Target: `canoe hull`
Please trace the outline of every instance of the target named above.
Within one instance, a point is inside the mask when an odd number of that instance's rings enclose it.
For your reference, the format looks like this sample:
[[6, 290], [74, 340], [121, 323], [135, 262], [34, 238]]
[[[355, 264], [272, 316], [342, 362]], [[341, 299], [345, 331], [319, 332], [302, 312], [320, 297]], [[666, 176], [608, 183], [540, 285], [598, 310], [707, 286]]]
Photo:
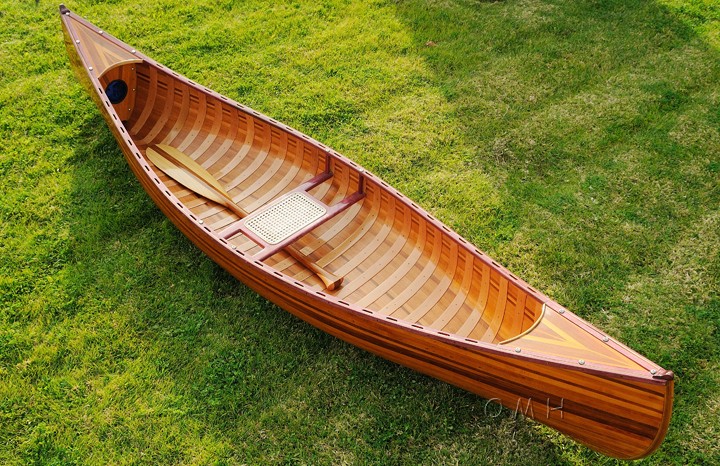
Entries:
[[[214, 234], [180, 202], [165, 186], [124, 128], [116, 111], [98, 89], [102, 89], [96, 74], [89, 70], [89, 54], [80, 47], [69, 21], [84, 21], [61, 7], [67, 51], [77, 75], [97, 105], [119, 144], [131, 169], [155, 204], [191, 241], [220, 266], [259, 294], [306, 322], [332, 335], [384, 358], [465, 389], [547, 425], [604, 454], [625, 459], [642, 458], [657, 449], [666, 434], [671, 413], [673, 393], [672, 374], [663, 370], [652, 375], [597, 366], [587, 367], [580, 363], [569, 364], [567, 360], [534, 354], [437, 331], [432, 332], [419, 326], [365, 309], [358, 309], [350, 304], [289, 279], [262, 262], [252, 260], [239, 250], [230, 248], [228, 242]], [[152, 59], [135, 53], [138, 61], [155, 65]]]

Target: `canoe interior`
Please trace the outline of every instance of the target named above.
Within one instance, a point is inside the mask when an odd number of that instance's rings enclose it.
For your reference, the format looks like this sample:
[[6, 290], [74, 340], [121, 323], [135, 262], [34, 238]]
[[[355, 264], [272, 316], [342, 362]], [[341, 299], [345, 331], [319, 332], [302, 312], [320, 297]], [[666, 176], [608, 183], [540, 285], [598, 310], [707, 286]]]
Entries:
[[[481, 260], [414, 209], [377, 184], [364, 185], [365, 198], [299, 239], [294, 245], [312, 260], [329, 271], [345, 278], [343, 287], [328, 293], [355, 305], [406, 321], [475, 340], [496, 343], [514, 338], [532, 327], [542, 314], [543, 303], [509, 280], [488, 261]], [[359, 168], [330, 157], [324, 150], [285, 129], [190, 86], [169, 72], [143, 62], [130, 62], [106, 70], [99, 80], [103, 86], [121, 78], [131, 84], [128, 97], [114, 106], [127, 131], [141, 151], [156, 144], [167, 144], [187, 154], [220, 180], [235, 202], [248, 212], [255, 211], [329, 168], [334, 176], [308, 192], [330, 207], [358, 190], [361, 176]], [[218, 235], [240, 219], [224, 207], [198, 195], [160, 173], [161, 179], [178, 199]], [[307, 286], [322, 288], [320, 280], [283, 251], [264, 261], [269, 265]], [[244, 253], [256, 254], [261, 248], [240, 232], [227, 240]]]

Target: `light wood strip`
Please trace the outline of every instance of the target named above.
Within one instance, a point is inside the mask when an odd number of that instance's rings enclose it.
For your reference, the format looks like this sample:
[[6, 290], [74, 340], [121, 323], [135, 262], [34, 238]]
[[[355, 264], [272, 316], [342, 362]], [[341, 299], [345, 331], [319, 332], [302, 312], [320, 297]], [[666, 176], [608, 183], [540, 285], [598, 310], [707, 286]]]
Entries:
[[200, 99], [198, 95], [194, 94], [190, 88], [185, 87], [185, 96], [188, 100], [186, 112], [184, 116], [181, 115], [178, 119], [177, 124], [180, 125], [177, 132], [172, 131], [165, 136], [164, 143], [173, 147], [179, 147], [184, 139], [189, 128], [193, 126], [197, 119], [198, 114], [200, 110], [199, 105]]
[[[322, 259], [319, 261], [326, 265], [332, 262], [337, 258], [342, 255], [359, 241], [372, 226], [377, 218], [380, 209], [378, 203], [373, 203], [372, 209], [367, 209], [362, 200], [351, 207], [342, 219], [342, 222], [339, 222], [317, 239], [317, 241], [306, 247], [314, 252], [322, 246], [329, 243], [341, 232], [346, 233], [346, 235], [342, 241], [331, 249], [331, 251], [323, 255]], [[351, 225], [359, 216], [360, 210], [370, 210], [362, 215], [362, 223], [357, 227], [351, 227]]]
[[[236, 175], [231, 179], [225, 182], [226, 186], [228, 186], [228, 190], [234, 189], [250, 176], [254, 175], [257, 169], [262, 166], [268, 156], [271, 144], [271, 130], [269, 125], [265, 124], [263, 129], [262, 136], [264, 140], [258, 150], [257, 154], [247, 154], [250, 161], [249, 166]], [[255, 147], [255, 142], [252, 146]]]
[[140, 140], [141, 144], [147, 145], [154, 140], [154, 139], [166, 125], [170, 118], [175, 102], [175, 79], [169, 79], [167, 85], [164, 98], [165, 101], [160, 116], [154, 119], [153, 123], [149, 130]]
[[206, 157], [201, 164], [211, 171], [213, 173], [217, 173], [218, 171], [214, 165], [219, 161], [233, 158], [227, 154], [233, 145], [237, 142], [236, 140], [239, 127], [237, 123], [237, 111], [230, 106], [229, 113], [230, 113], [229, 132], [224, 138], [221, 145]]
[[[374, 249], [375, 254], [362, 255], [368, 262], [372, 262], [370, 266], [359, 276], [354, 278], [352, 282], [341, 288], [337, 295], [340, 299], [348, 296], [370, 280], [393, 260], [403, 247], [408, 240], [408, 236], [411, 225], [411, 218], [410, 209], [403, 206], [404, 214], [402, 221], [403, 222], [402, 231], [395, 235], [395, 239], [391, 246], [385, 251], [380, 248]], [[396, 217], [396, 221], [400, 219]]]
[[221, 103], [217, 101], [208, 101], [208, 107], [213, 107], [214, 112], [212, 120], [212, 125], [209, 131], [208, 131], [199, 146], [193, 149], [192, 146], [201, 138], [197, 138], [188, 146], [187, 151], [182, 151], [189, 155], [192, 158], [196, 160], [202, 157], [205, 152], [215, 141], [222, 126], [224, 114]]
[[491, 269], [487, 264], [483, 263], [481, 266], [482, 274], [479, 298], [475, 307], [472, 302], [469, 303], [474, 310], [474, 311], [463, 324], [455, 333], [461, 336], [468, 336], [470, 333], [481, 320], [485, 312], [488, 300], [490, 285], [490, 277]]
[[507, 299], [508, 287], [508, 280], [504, 278], [500, 278], [500, 284], [498, 296], [492, 317], [488, 323], [488, 327], [481, 338], [482, 341], [494, 341], [499, 329], [503, 317]]
[[[377, 278], [380, 282], [376, 287], [355, 301], [359, 307], [367, 307], [373, 303], [380, 297], [388, 293], [390, 289], [396, 287], [400, 281], [407, 277], [406, 275], [422, 257], [426, 243], [427, 226], [426, 222], [418, 221], [416, 217], [411, 223], [418, 225], [418, 237], [414, 240], [409, 239], [405, 244], [410, 250], [408, 257], [398, 266], [388, 270], [391, 274], [385, 279]], [[387, 312], [383, 310], [379, 312]]]
[[[248, 205], [248, 209], [252, 211], [269, 202], [285, 191], [290, 191], [290, 184], [297, 178], [302, 166], [302, 163], [291, 163], [286, 165], [286, 173], [280, 179], [273, 183], [265, 193], [257, 198], [254, 202]], [[308, 176], [307, 179], [313, 178], [312, 176]], [[295, 155], [297, 157], [296, 152]]]
[[157, 93], [157, 70], [153, 67], [143, 67], [143, 71], [147, 73], [147, 75], [140, 73], [140, 66], [137, 67], [138, 75], [138, 85], [139, 87], [141, 82], [143, 83], [147, 82], [142, 78], [147, 78], [148, 82], [147, 87], [147, 96], [145, 102], [141, 105], [136, 105], [136, 107], [142, 107], [142, 110], [139, 116], [132, 124], [129, 130], [130, 135], [136, 135], [145, 125], [152, 112]]
[[434, 275], [435, 271], [438, 269], [442, 251], [443, 235], [439, 230], [434, 230], [434, 237], [431, 255], [420, 273], [415, 276], [412, 281], [400, 294], [396, 300], [402, 305], [411, 298], [421, 296], [423, 292], [428, 293], [428, 288], [432, 289], [436, 285], [431, 279]]
[[[449, 263], [446, 268], [440, 267], [440, 272], [446, 271], [444, 273], [440, 273], [438, 285], [433, 287], [428, 297], [409, 314], [403, 319], [410, 322], [415, 323], [428, 314], [431, 310], [435, 309], [436, 305], [447, 291], [454, 280], [458, 270], [457, 264], [458, 252], [457, 243], [451, 241], [449, 256]], [[448, 270], [452, 270], [453, 274], [446, 273]], [[397, 307], [404, 305], [404, 302]], [[441, 236], [440, 231], [437, 236]], [[436, 315], [431, 318], [436, 319]]]
[[[288, 154], [287, 150], [288, 144], [288, 140], [287, 133], [271, 129], [270, 134], [271, 142], [270, 140], [271, 148], [279, 138], [278, 148], [272, 151], [272, 156], [267, 158], [266, 161], [270, 161], [269, 166], [265, 168], [261, 167], [252, 173], [255, 177], [253, 181], [249, 185], [244, 187], [242, 192], [234, 197], [237, 201], [241, 203], [246, 199], [252, 196], [254, 197], [256, 192], [273, 178], [284, 164], [291, 164], [293, 160], [287, 161]], [[255, 204], [255, 208], [260, 207]], [[250, 206], [254, 206], [253, 202]]]
[[180, 143], [176, 145], [173, 143], [173, 147], [177, 147], [181, 152], [186, 152], [188, 147], [193, 143], [195, 139], [201, 131], [204, 125], [207, 111], [207, 95], [201, 92], [198, 97], [198, 109], [194, 123], [191, 129], [187, 133]]
[[[266, 142], [259, 151], [264, 156], [256, 158], [253, 164], [258, 165], [253, 168], [252, 166], [245, 170], [246, 176], [251, 176], [267, 160], [278, 160], [269, 155], [269, 150], [271, 146], [270, 129], [268, 126]], [[242, 202], [237, 200], [238, 198], [245, 194], [248, 190], [236, 185], [231, 188], [229, 184], [227, 190], [235, 202], [235, 203], [242, 206]], [[208, 211], [204, 212], [204, 216], [208, 218], [218, 213], [222, 210], [222, 206], [208, 206]], [[221, 219], [215, 222], [216, 225], [223, 220]], [[253, 158], [250, 154], [247, 158]], [[217, 180], [222, 178], [216, 176]], [[248, 210], [247, 208], [243, 206], [244, 210]], [[250, 146], [249, 149], [253, 148], [255, 146]], [[227, 183], [224, 180], [223, 183]]]
[[[366, 214], [362, 216], [362, 222], [360, 226], [355, 228], [350, 228], [349, 224], [342, 227], [342, 231], [348, 234], [341, 243], [331, 248], [331, 250], [323, 254], [321, 258], [317, 260], [318, 265], [325, 267], [343, 255], [361, 240], [369, 237], [368, 233], [375, 224], [380, 210], [380, 197], [376, 191], [366, 192], [367, 196], [364, 200], [354, 205], [348, 210], [351, 211], [355, 208], [362, 209]], [[316, 251], [331, 241], [323, 237], [318, 238], [307, 246], [300, 249], [307, 254]], [[349, 217], [349, 212], [345, 217]]]
[[[337, 269], [336, 273], [341, 276], [346, 276], [352, 272], [358, 270], [361, 264], [365, 262], [369, 257], [372, 261], [373, 252], [377, 251], [384, 242], [392, 230], [392, 223], [388, 223], [387, 219], [380, 216], [374, 223], [364, 242], [359, 242], [352, 247], [360, 250], [356, 253], [351, 255], [345, 263]], [[396, 202], [394, 198], [390, 197], [388, 201], [387, 209], [395, 209]], [[351, 283], [355, 280], [355, 276], [360, 273], [353, 273]], [[374, 227], [377, 227], [377, 232], [373, 234]], [[347, 287], [347, 279], [345, 285]], [[382, 212], [382, 205], [380, 207]]]
[[[255, 138], [255, 119], [239, 112], [245, 119], [246, 123], [246, 130], [244, 142], [234, 155], [227, 157], [222, 161], [226, 163], [223, 168], [215, 167], [218, 179], [222, 180], [227, 174], [233, 171], [236, 167], [242, 163], [248, 162], [247, 157], [250, 151], [253, 147], [253, 143]], [[233, 195], [231, 188], [227, 190]]]
[[185, 86], [179, 86], [175, 88], [182, 90], [182, 100], [180, 103], [180, 107], [178, 116], [176, 119], [174, 124], [161, 140], [161, 142], [168, 145], [172, 145], [173, 140], [186, 125], [186, 121], [190, 111], [190, 94], [189, 89]]
[[[438, 317], [434, 321], [429, 324], [429, 327], [444, 330], [449, 322], [454, 319], [458, 311], [461, 307], [467, 296], [467, 293], [471, 286], [471, 282], [473, 278], [473, 260], [469, 253], [465, 252], [463, 273], [462, 274], [462, 282], [457, 290], [455, 295], [452, 301]], [[421, 317], [417, 317], [415, 321], [419, 321]]]

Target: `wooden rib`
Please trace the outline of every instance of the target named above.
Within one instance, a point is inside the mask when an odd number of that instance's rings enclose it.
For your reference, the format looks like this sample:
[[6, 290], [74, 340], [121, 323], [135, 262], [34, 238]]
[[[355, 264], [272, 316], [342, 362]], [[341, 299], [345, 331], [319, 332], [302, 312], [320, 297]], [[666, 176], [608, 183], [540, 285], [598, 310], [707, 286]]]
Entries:
[[[239, 116], [243, 115], [246, 122], [246, 130], [244, 142], [234, 155], [226, 157], [223, 161], [227, 163], [222, 168], [215, 167], [218, 179], [222, 180], [224, 177], [242, 163], [248, 162], [247, 156], [252, 148], [255, 136], [255, 119], [245, 114], [239, 112]], [[232, 194], [232, 189], [227, 190]]]
[[406, 274], [415, 267], [416, 263], [422, 258], [424, 250], [426, 246], [427, 223], [421, 220], [414, 218], [415, 222], [418, 226], [418, 237], [413, 241], [407, 241], [403, 246], [408, 246], [410, 252], [405, 260], [397, 267], [385, 269], [391, 274], [387, 278], [377, 277], [372, 277], [380, 282], [376, 287], [355, 301], [359, 307], [366, 307], [370, 305], [393, 288], [397, 286], [400, 281], [406, 278]]
[[[216, 118], [213, 119], [213, 125], [215, 129], [211, 128], [210, 132], [214, 134], [207, 137], [195, 148], [191, 145], [189, 150], [194, 152], [196, 161], [203, 166], [210, 168], [213, 165], [207, 162], [210, 158], [215, 156], [219, 147], [228, 142], [229, 135], [234, 132], [232, 128], [236, 126], [233, 112], [219, 101], [215, 101], [216, 107]], [[229, 143], [232, 144], [232, 139]]]
[[281, 167], [286, 163], [287, 153], [287, 134], [279, 131], [276, 132], [271, 129], [270, 134], [270, 140], [271, 149], [275, 139], [279, 138], [282, 140], [278, 146], [278, 150], [273, 152], [271, 156], [265, 159], [270, 162], [268, 168], [255, 170], [253, 175], [257, 175], [250, 184], [244, 187], [242, 192], [233, 198], [241, 202], [249, 197], [254, 196], [255, 192], [271, 180]]
[[[206, 138], [202, 144], [195, 150], [198, 155], [195, 159], [197, 163], [214, 173], [218, 173], [214, 166], [214, 161], [220, 159], [227, 154], [228, 149], [234, 142], [234, 138], [237, 131], [237, 125], [233, 124], [234, 120], [232, 111], [225, 108], [221, 102], [216, 102], [220, 109], [219, 113], [221, 116], [220, 120], [215, 119], [212, 131], [217, 129], [218, 135], [212, 138]], [[224, 219], [223, 214], [223, 209], [219, 206], [208, 205], [206, 211], [202, 212], [202, 218], [212, 223], [213, 221], [211, 217], [218, 215], [217, 223], [222, 223]], [[223, 135], [222, 133], [224, 126], [228, 126], [227, 134]], [[235, 196], [231, 194], [232, 199], [236, 204], [240, 204]], [[226, 140], [222, 143], [218, 143], [218, 138]], [[212, 149], [215, 144], [219, 144], [220, 147]], [[218, 175], [214, 175], [216, 179], [220, 179]], [[244, 208], [250, 212], [249, 208], [245, 207]]]
[[[365, 204], [358, 203], [351, 208], [343, 220], [348, 221], [336, 225], [324, 235], [319, 238], [317, 244], [314, 243], [308, 246], [313, 251], [318, 249], [323, 245], [330, 243], [340, 231], [348, 233], [342, 242], [333, 247], [331, 251], [325, 254], [319, 262], [327, 265], [343, 254], [365, 236], [377, 219], [380, 208], [379, 203], [373, 203], [371, 209], [363, 217], [362, 222], [359, 227], [353, 228], [348, 232], [348, 228], [352, 221], [356, 219], [360, 210], [365, 208]], [[354, 212], [352, 209], [358, 209]]]
[[430, 281], [438, 267], [442, 249], [442, 233], [438, 230], [434, 230], [434, 234], [435, 238], [433, 242], [431, 253], [431, 257], [426, 260], [425, 265], [420, 273], [415, 276], [412, 280], [398, 296], [396, 300], [402, 304], [414, 296], [419, 295], [426, 286], [431, 286]]
[[[359, 268], [361, 264], [372, 258], [373, 254], [379, 250], [379, 246], [384, 243], [391, 231], [393, 224], [384, 219], [380, 218], [373, 224], [379, 226], [378, 232], [362, 245], [356, 244], [361, 249], [350, 258], [347, 262], [337, 269], [337, 275], [346, 276], [351, 272]], [[345, 285], [357, 283], [358, 287], [372, 276], [361, 271], [358, 277], [355, 273], [352, 279]], [[395, 209], [395, 199], [390, 196], [389, 209]], [[404, 222], [409, 225], [409, 212], [406, 212], [408, 222]]]
[[[199, 159], [204, 153], [213, 143], [216, 139], [221, 128], [223, 121], [224, 112], [221, 103], [213, 99], [207, 102], [207, 107], [213, 106], [214, 114], [212, 118], [212, 125], [205, 135], [205, 136], [199, 146], [195, 148], [192, 147], [201, 138], [197, 137], [189, 147], [184, 152], [191, 156], [194, 159]], [[210, 120], [206, 113], [205, 124]]]
[[[463, 275], [462, 282], [457, 290], [453, 300], [437, 318], [429, 324], [429, 327], [444, 330], [447, 324], [454, 318], [461, 307], [467, 296], [467, 293], [471, 286], [471, 282], [473, 278], [473, 260], [469, 253], [465, 252]], [[416, 323], [418, 321], [423, 317], [422, 316], [414, 318]]]
[[165, 101], [161, 115], [156, 119], [154, 121], [153, 125], [145, 135], [139, 139], [139, 143], [146, 145], [153, 141], [153, 140], [167, 124], [175, 104], [174, 93], [175, 95], [175, 80], [169, 79], [167, 85], [167, 89], [165, 97]]
[[471, 305], [474, 310], [460, 328], [455, 333], [461, 336], [468, 336], [470, 333], [481, 320], [485, 312], [488, 301], [490, 285], [490, 280], [491, 268], [483, 262], [481, 266], [482, 274], [481, 283], [479, 295], [479, 299], [476, 306]]
[[272, 186], [262, 195], [257, 197], [256, 201], [248, 205], [249, 210], [254, 210], [270, 201], [289, 188], [291, 182], [296, 179], [301, 169], [301, 163], [294, 163], [289, 166], [284, 176], [276, 182], [272, 183]]
[[[362, 222], [360, 226], [356, 228], [346, 228], [343, 230], [347, 235], [342, 242], [323, 254], [321, 258], [317, 261], [317, 264], [324, 267], [341, 257], [362, 239], [368, 240], [368, 233], [376, 222], [380, 208], [379, 195], [374, 196], [370, 205], [371, 207], [367, 208], [368, 197], [371, 196], [374, 191], [366, 191], [367, 195], [366, 199], [355, 205], [351, 208], [346, 216], [350, 217], [350, 211], [355, 208], [368, 210], [367, 214], [362, 216]], [[330, 241], [321, 236], [314, 242], [300, 249], [308, 253], [318, 250], [322, 246], [327, 246]], [[298, 279], [302, 280], [304, 276], [300, 275]], [[354, 218], [349, 220], [356, 220]], [[349, 226], [350, 224], [344, 225]]]
[[171, 145], [174, 138], [179, 134], [181, 130], [185, 128], [188, 115], [190, 111], [190, 101], [191, 101], [189, 88], [186, 86], [180, 86], [179, 88], [182, 92], [182, 100], [180, 106], [179, 113], [174, 123], [167, 133], [159, 140], [165, 144]]
[[[195, 150], [198, 155], [198, 159], [203, 156], [203, 152], [209, 147], [218, 135], [212, 135], [213, 133], [218, 131], [222, 125], [222, 119], [223, 111], [220, 103], [216, 101], [216, 113], [219, 106], [220, 117], [218, 120], [217, 114], [213, 122], [213, 126], [211, 129], [211, 133], [207, 134], [200, 146]], [[203, 213], [203, 220], [221, 212], [223, 210], [218, 206], [208, 205], [207, 208]], [[232, 194], [233, 188], [229, 184], [227, 190], [230, 194], [233, 200], [236, 204], [240, 203], [235, 201], [236, 195]], [[222, 176], [218, 175], [215, 177], [220, 180]], [[227, 183], [224, 180], [223, 183]]]
[[[246, 168], [229, 180], [225, 182], [229, 190], [235, 189], [239, 185], [245, 180], [256, 173], [257, 169], [263, 165], [268, 156], [272, 140], [270, 125], [264, 124], [264, 128], [262, 136], [264, 140], [257, 153], [255, 154], [248, 153], [246, 158], [250, 160], [250, 164]], [[254, 142], [250, 149], [252, 150], [256, 147]]]
[[182, 109], [175, 124], [162, 139], [162, 143], [175, 147], [179, 147], [184, 139], [186, 134], [196, 121], [199, 110], [200, 97], [192, 92], [192, 89], [183, 85], [183, 106], [186, 102], [186, 108]]
[[500, 278], [499, 289], [496, 304], [494, 308], [494, 312], [491, 319], [488, 323], [488, 327], [481, 338], [482, 341], [494, 341], [497, 334], [504, 315], [507, 298], [509, 281], [504, 278]]
[[177, 147], [177, 149], [183, 152], [187, 151], [187, 149], [195, 140], [200, 133], [205, 123], [207, 110], [207, 95], [201, 92], [198, 96], [198, 108], [194, 123], [192, 127], [182, 140], [177, 145], [173, 142], [173, 147]]
[[[136, 135], [139, 130], [143, 128], [152, 113], [157, 93], [157, 70], [153, 67], [142, 67], [147, 72], [147, 76], [149, 83], [147, 88], [148, 94], [142, 107], [142, 111], [138, 118], [134, 121], [129, 129], [129, 133], [132, 135]], [[138, 87], [141, 81], [140, 66], [138, 66]]]
[[228, 112], [230, 116], [229, 127], [229, 131], [225, 137], [221, 145], [216, 149], [206, 158], [204, 158], [201, 164], [212, 171], [214, 173], [218, 173], [214, 166], [217, 162], [226, 158], [231, 147], [237, 142], [236, 139], [239, 127], [237, 123], [238, 117], [237, 110], [232, 107], [227, 107]]
[[324, 183], [308, 191], [315, 198], [328, 205], [332, 205], [347, 196], [350, 188], [349, 184], [350, 182], [348, 170], [344, 167], [331, 164], [330, 170], [333, 175], [331, 183]]
[[[410, 314], [403, 319], [412, 322], [416, 322], [427, 315], [441, 299], [447, 291], [454, 279], [457, 272], [457, 243], [452, 242], [449, 253], [450, 262], [445, 270], [453, 270], [453, 276], [446, 272], [441, 274], [439, 283], [435, 286], [431, 288], [429, 295], [424, 299], [422, 303], [415, 307]], [[438, 236], [442, 236], [442, 232], [438, 232]], [[405, 304], [404, 300], [399, 306]]]
[[157, 121], [163, 113], [165, 106], [168, 102], [167, 89], [167, 83], [162, 78], [162, 76], [158, 75], [158, 80], [154, 91], [156, 95], [153, 103], [153, 107], [150, 115], [143, 126], [137, 129], [137, 130], [133, 135], [134, 139], [138, 145], [145, 146], [146, 144], [143, 140], [144, 136], [154, 127]]

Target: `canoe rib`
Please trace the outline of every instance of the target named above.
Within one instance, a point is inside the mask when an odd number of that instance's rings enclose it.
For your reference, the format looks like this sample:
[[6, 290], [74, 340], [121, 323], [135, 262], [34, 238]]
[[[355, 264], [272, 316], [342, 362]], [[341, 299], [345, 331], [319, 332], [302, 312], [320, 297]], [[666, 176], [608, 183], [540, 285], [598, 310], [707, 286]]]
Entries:
[[[341, 155], [305, 135], [180, 76], [62, 7], [61, 11], [66, 44], [73, 68], [101, 111], [139, 182], [166, 216], [205, 253], [234, 276], [281, 307], [321, 329], [380, 356], [461, 387], [512, 408], [529, 405], [536, 419], [605, 454], [627, 459], [644, 457], [660, 446], [669, 422], [673, 395], [673, 374], [614, 340], [520, 280], [389, 185]], [[322, 282], [294, 258], [282, 251], [262, 262], [253, 258], [261, 248], [243, 231], [225, 238], [221, 234], [238, 220], [237, 214], [179, 185], [159, 171], [145, 157], [147, 147], [167, 143], [190, 156], [227, 187], [232, 200], [250, 211], [273, 202], [319, 174], [330, 170], [334, 175], [309, 191], [325, 205], [333, 205], [354, 193], [363, 182], [365, 198], [296, 240], [295, 245], [307, 257], [337, 275], [346, 276], [346, 285], [335, 292], [323, 290]], [[104, 90], [114, 78], [137, 84], [125, 101], [111, 105]]]

